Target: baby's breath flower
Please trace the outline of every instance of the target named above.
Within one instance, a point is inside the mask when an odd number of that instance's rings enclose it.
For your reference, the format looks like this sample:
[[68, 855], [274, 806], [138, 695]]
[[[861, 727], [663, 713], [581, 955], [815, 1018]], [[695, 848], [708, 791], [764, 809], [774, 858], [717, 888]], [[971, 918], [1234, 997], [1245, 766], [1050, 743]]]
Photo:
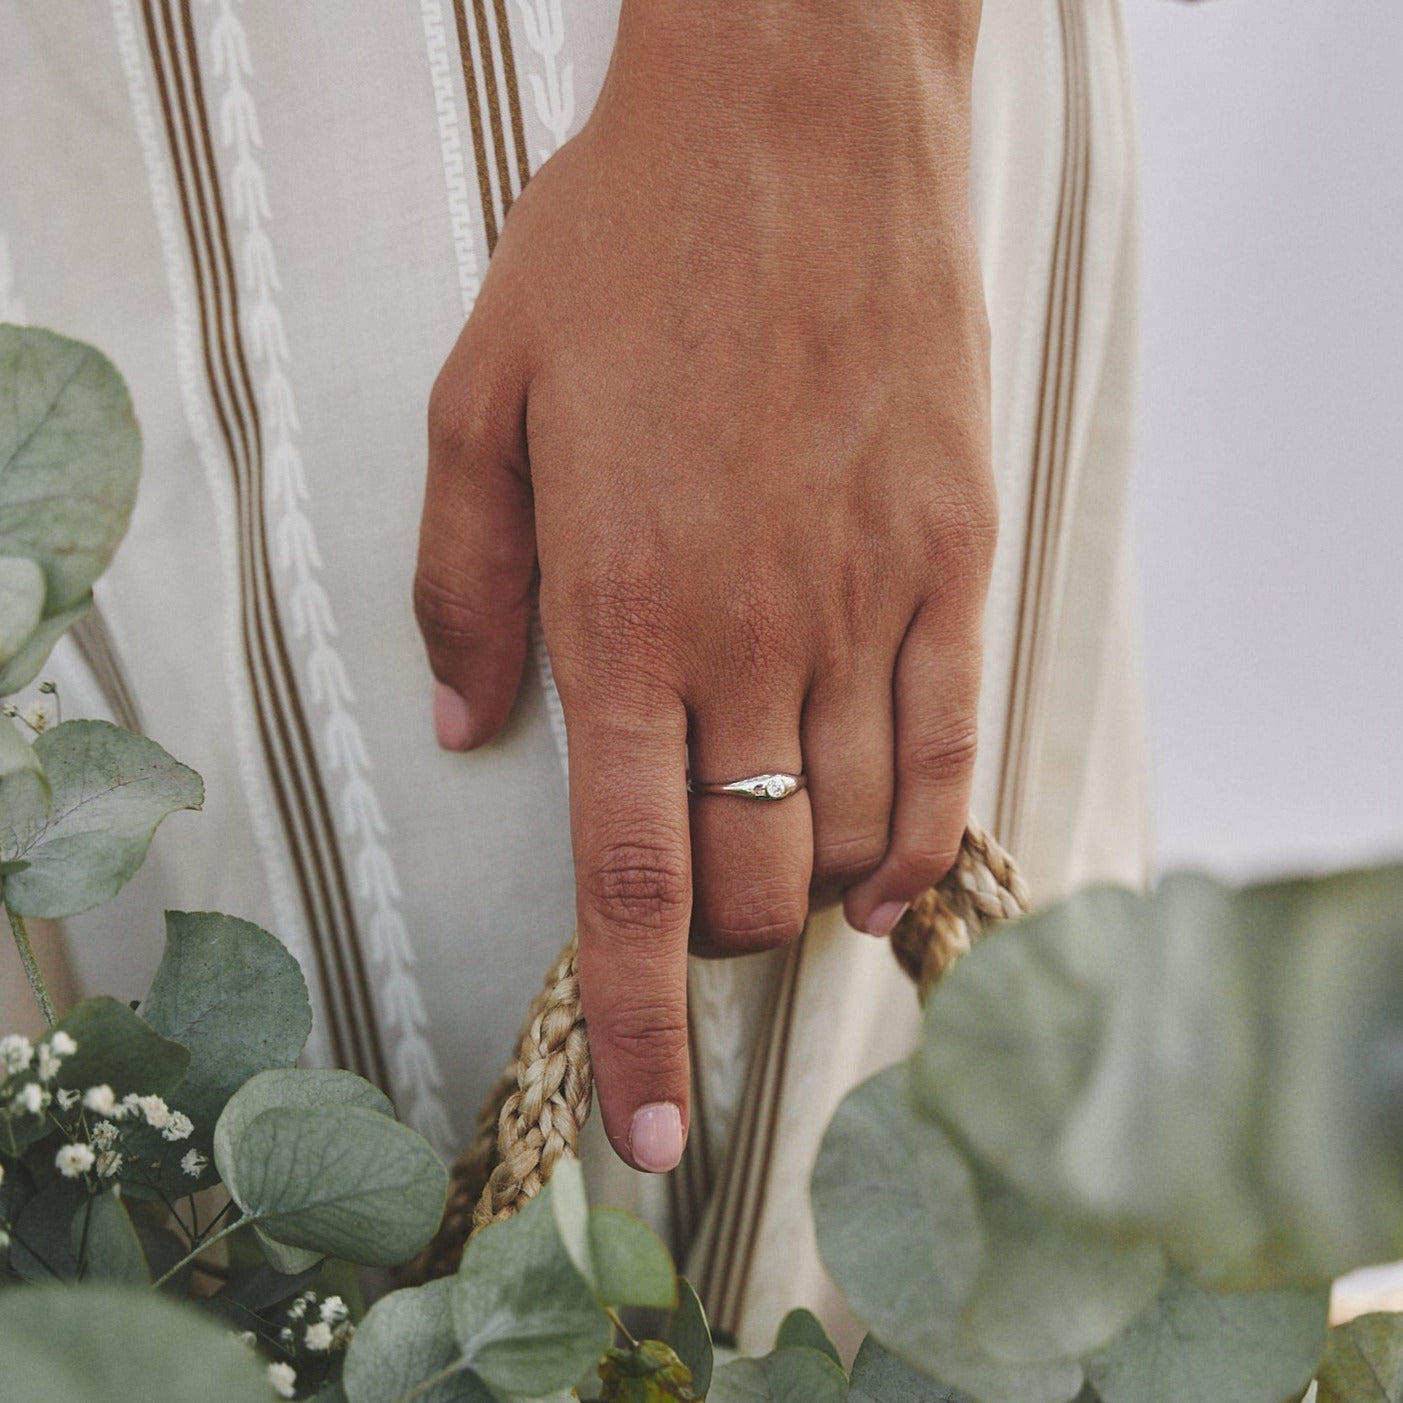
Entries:
[[307, 1326], [304, 1338], [305, 1347], [309, 1350], [315, 1352], [330, 1352], [332, 1345], [332, 1331], [330, 1326], [323, 1322], [318, 1321]]
[[174, 1142], [188, 1138], [193, 1131], [193, 1124], [186, 1114], [178, 1112], [168, 1112], [168, 1117], [162, 1128], [163, 1139]]
[[55, 1092], [55, 1099], [62, 1110], [69, 1110], [81, 1100], [81, 1093], [75, 1089], [60, 1089]]
[[180, 1162], [182, 1171], [187, 1175], [193, 1178], [197, 1178], [202, 1174], [208, 1163], [208, 1159], [199, 1150], [191, 1148], [182, 1158]]
[[268, 1364], [266, 1372], [268, 1380], [280, 1398], [291, 1399], [295, 1396], [296, 1382], [296, 1371], [286, 1362], [276, 1362]]
[[22, 1086], [14, 1099], [13, 1108], [37, 1115], [41, 1113], [50, 1100], [49, 1094], [37, 1082], [30, 1082]]
[[64, 1030], [60, 1029], [54, 1032], [49, 1040], [50, 1045], [55, 1053], [62, 1057], [70, 1056], [77, 1052], [78, 1046], [75, 1040]]
[[5, 1172], [3, 1163], [0, 1163], [0, 1186], [3, 1186], [5, 1176]]
[[4, 1251], [8, 1249], [11, 1241], [9, 1232], [0, 1226], [0, 1251]]
[[295, 1321], [299, 1321], [305, 1316], [309, 1302], [307, 1294], [304, 1293], [295, 1299], [287, 1311], [287, 1319]]
[[51, 723], [52, 717], [48, 708], [40, 702], [36, 701], [24, 708], [20, 714], [22, 719], [31, 729], [37, 733], [43, 732]]
[[[144, 1096], [131, 1093], [123, 1098], [121, 1105], [126, 1114], [141, 1114], [152, 1128], [161, 1129], [169, 1122], [170, 1116], [169, 1108], [161, 1097], [152, 1095]], [[121, 1119], [122, 1115], [114, 1111], [114, 1118]]]
[[119, 1133], [115, 1125], [108, 1121], [100, 1121], [93, 1126], [90, 1138], [95, 1148], [99, 1150], [107, 1150], [113, 1148], [118, 1138]]
[[117, 1102], [111, 1086], [105, 1083], [89, 1087], [83, 1095], [83, 1104], [86, 1109], [103, 1116], [112, 1116], [117, 1108]]
[[28, 1039], [19, 1034], [10, 1034], [0, 1039], [0, 1066], [6, 1075], [13, 1075], [29, 1068], [33, 1054], [32, 1045]]
[[96, 1170], [99, 1176], [105, 1178], [113, 1178], [119, 1173], [123, 1163], [123, 1157], [121, 1153], [115, 1150], [109, 1149], [99, 1153], [96, 1160]]
[[234, 1335], [234, 1341], [239, 1344], [251, 1346], [256, 1345], [257, 1339], [256, 1333], [250, 1330], [245, 1330]]
[[280, 1340], [285, 1344], [291, 1345], [294, 1340], [294, 1330], [289, 1326], [283, 1326], [279, 1333]]
[[332, 1325], [339, 1324], [347, 1318], [349, 1313], [343, 1299], [338, 1295], [333, 1295], [326, 1298], [322, 1303], [320, 1309], [320, 1317], [323, 1322]]
[[87, 1143], [73, 1143], [62, 1146], [55, 1155], [55, 1165], [63, 1176], [69, 1178], [78, 1178], [93, 1167], [95, 1160], [94, 1152]]
[[46, 1042], [40, 1044], [38, 1048], [37, 1074], [40, 1080], [47, 1082], [55, 1080], [61, 1068], [63, 1059], [53, 1050], [51, 1043]]

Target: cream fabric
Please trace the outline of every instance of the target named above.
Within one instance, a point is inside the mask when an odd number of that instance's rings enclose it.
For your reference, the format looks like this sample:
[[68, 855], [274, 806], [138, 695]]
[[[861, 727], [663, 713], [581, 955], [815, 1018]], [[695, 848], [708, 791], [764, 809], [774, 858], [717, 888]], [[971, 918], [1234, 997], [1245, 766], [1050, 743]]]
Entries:
[[[319, 1016], [311, 1057], [350, 1065], [386, 1084], [403, 1114], [448, 1153], [461, 1144], [540, 975], [569, 930], [573, 904], [558, 706], [542, 659], [503, 738], [472, 757], [438, 752], [408, 593], [422, 484], [426, 392], [471, 305], [511, 196], [587, 116], [605, 72], [616, 14], [609, 0], [424, 0], [351, 7], [300, 0], [4, 0], [0, 5], [0, 314], [92, 340], [130, 380], [145, 439], [145, 476], [130, 538], [98, 592], [98, 615], [54, 659], [66, 711], [135, 722], [206, 777], [206, 811], [168, 822], [144, 871], [112, 906], [70, 924], [71, 955], [82, 985], [135, 997], [160, 954], [162, 906], [235, 911], [280, 933], [304, 963]], [[989, 609], [976, 810], [1016, 850], [1042, 899], [1095, 877], [1139, 881], [1146, 863], [1132, 620], [1123, 530], [1135, 335], [1136, 199], [1132, 120], [1117, 0], [986, 0], [977, 71], [974, 197], [993, 331], [996, 460], [1003, 524]], [[675, 1235], [719, 1323], [758, 1349], [795, 1301], [836, 1310], [816, 1257], [803, 1188], [823, 1124], [848, 1086], [910, 1046], [916, 1007], [885, 949], [828, 915], [815, 920], [801, 950], [694, 970], [698, 1127], [685, 1169], [665, 1182], [628, 1174], [596, 1143], [587, 1157], [596, 1194], [641, 1207]]]

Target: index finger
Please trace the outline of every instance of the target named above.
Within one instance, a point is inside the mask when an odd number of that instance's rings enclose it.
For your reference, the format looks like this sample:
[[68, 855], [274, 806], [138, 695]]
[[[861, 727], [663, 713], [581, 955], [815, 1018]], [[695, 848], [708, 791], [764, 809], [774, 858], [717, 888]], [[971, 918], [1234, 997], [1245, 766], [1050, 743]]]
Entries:
[[567, 707], [572, 831], [576, 872], [580, 988], [601, 1115], [612, 1146], [628, 1164], [651, 1173], [672, 1169], [681, 1159], [689, 1121], [689, 1065], [686, 984], [692, 889], [686, 782], [686, 713], [679, 697], [661, 692], [622, 708], [616, 698], [575, 696]]

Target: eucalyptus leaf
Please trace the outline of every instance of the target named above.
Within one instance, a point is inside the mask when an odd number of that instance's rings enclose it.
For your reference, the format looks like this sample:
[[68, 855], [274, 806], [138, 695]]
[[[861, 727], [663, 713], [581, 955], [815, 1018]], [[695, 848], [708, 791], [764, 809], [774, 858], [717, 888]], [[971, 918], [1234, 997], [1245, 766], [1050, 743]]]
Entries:
[[25, 1280], [43, 1284], [57, 1280], [70, 1281], [76, 1278], [78, 1263], [72, 1235], [73, 1220], [86, 1203], [87, 1193], [80, 1181], [59, 1179], [43, 1188], [28, 1201], [11, 1227], [10, 1267]]
[[0, 858], [28, 860], [29, 868], [6, 879], [5, 903], [22, 915], [59, 918], [90, 909], [113, 896], [139, 868], [160, 820], [180, 809], [200, 808], [204, 787], [195, 772], [173, 760], [158, 744], [103, 721], [80, 720], [64, 723], [38, 736], [33, 749], [49, 780], [53, 797], [47, 808], [34, 790], [19, 791], [17, 804], [7, 804], [0, 820]]
[[[7, 811], [11, 803], [24, 802], [18, 798], [18, 782], [33, 783], [37, 780], [42, 791], [42, 803], [49, 803], [49, 790], [44, 772], [32, 745], [24, 739], [15, 725], [7, 721], [0, 729], [0, 796]], [[3, 877], [7, 878], [28, 867], [29, 863], [17, 860], [4, 863]]]
[[355, 1106], [284, 1107], [265, 1109], [245, 1126], [234, 1155], [234, 1174], [225, 1182], [242, 1209], [274, 1241], [366, 1265], [391, 1266], [411, 1258], [429, 1241], [439, 1224], [447, 1192], [447, 1172], [430, 1145], [414, 1131], [375, 1111]]
[[[373, 1306], [353, 1335], [344, 1364], [343, 1382], [347, 1403], [394, 1403], [430, 1379], [453, 1368], [462, 1358], [454, 1328], [451, 1300], [456, 1285], [452, 1278], [390, 1293]], [[417, 1403], [495, 1403], [490, 1389], [464, 1368], [414, 1396]]]
[[1403, 1403], [1403, 1314], [1375, 1313], [1356, 1318], [1330, 1331], [1317, 1375], [1319, 1389], [1316, 1403]]
[[1087, 1379], [1104, 1403], [1223, 1403], [1276, 1403], [1299, 1396], [1308, 1385], [1325, 1346], [1328, 1292], [1292, 1288], [1236, 1294], [1203, 1291], [1181, 1273], [1172, 1272], [1159, 1299], [1108, 1348], [1086, 1360]]
[[43, 572], [35, 561], [27, 557], [0, 556], [0, 669], [8, 664], [27, 642], [37, 627], [42, 616], [45, 596], [45, 582]]
[[119, 1191], [115, 1189], [91, 1196], [74, 1216], [70, 1228], [70, 1244], [79, 1262], [82, 1280], [140, 1287], [150, 1286], [151, 1276], [142, 1245]]
[[908, 1353], [905, 1340], [891, 1339], [883, 1343], [935, 1380], [968, 1395], [976, 1403], [1067, 1403], [1078, 1396], [1086, 1380], [1080, 1362], [1074, 1357], [1044, 1359], [1029, 1363], [1011, 1362], [992, 1356], [967, 1324], [962, 1324], [940, 1339], [927, 1339], [922, 1355]]
[[252, 1076], [267, 1069], [292, 1067], [310, 1034], [312, 1016], [305, 981], [297, 961], [277, 939], [254, 924], [221, 914], [166, 912], [166, 950], [139, 1013], [154, 1029], [188, 1046], [192, 1058], [184, 1080], [168, 1100], [196, 1126], [192, 1138], [166, 1156], [167, 1193], [184, 1194], [217, 1181], [213, 1163], [194, 1181], [179, 1168], [180, 1157], [192, 1147], [211, 1157], [215, 1125], [230, 1097]]
[[32, 682], [46, 663], [55, 645], [65, 632], [86, 615], [91, 607], [92, 599], [90, 594], [85, 594], [70, 606], [42, 619], [28, 639], [0, 670], [0, 696], [11, 695]]
[[705, 1397], [710, 1385], [714, 1368], [714, 1350], [704, 1308], [694, 1288], [686, 1278], [678, 1277], [678, 1303], [670, 1324], [668, 1341], [691, 1372], [694, 1390], [699, 1397]]
[[800, 1347], [815, 1349], [826, 1355], [842, 1368], [842, 1359], [837, 1349], [814, 1314], [804, 1308], [795, 1308], [784, 1317], [777, 1332], [775, 1348]]
[[[252, 1076], [227, 1102], [216, 1124], [213, 1139], [213, 1159], [219, 1175], [234, 1196], [237, 1150], [246, 1127], [261, 1112], [277, 1106], [310, 1107], [343, 1105], [360, 1107], [393, 1119], [394, 1111], [389, 1099], [370, 1083], [348, 1071], [336, 1069], [289, 1069], [270, 1069]], [[324, 1253], [286, 1244], [269, 1237], [259, 1224], [254, 1229], [265, 1256], [275, 1270], [284, 1275], [299, 1275], [313, 1268]]]
[[588, 1222], [594, 1289], [600, 1303], [609, 1306], [654, 1307], [671, 1311], [677, 1304], [677, 1277], [669, 1251], [651, 1228], [637, 1218], [622, 1210], [606, 1207], [591, 1210]]
[[716, 1370], [706, 1403], [844, 1403], [848, 1394], [848, 1382], [843, 1370], [825, 1354], [814, 1349], [796, 1347], [777, 1350], [760, 1359], [737, 1359]]
[[[269, 1403], [270, 1391], [257, 1357], [198, 1311], [153, 1292], [107, 1285], [76, 1288], [31, 1288], [0, 1292], [0, 1359], [4, 1360], [4, 1403], [104, 1403], [129, 1399], [147, 1403], [189, 1403], [193, 1394], [223, 1403]], [[198, 1363], [198, 1386], [192, 1385], [192, 1367]]]
[[847, 1403], [973, 1403], [968, 1397], [933, 1381], [919, 1373], [884, 1349], [874, 1336], [868, 1335], [864, 1340], [854, 1361]]
[[820, 1149], [811, 1183], [820, 1254], [855, 1314], [890, 1346], [899, 1341], [902, 1353], [918, 1363], [948, 1338], [978, 1283], [984, 1250], [973, 1176], [957, 1149], [938, 1125], [915, 1114], [903, 1090], [905, 1071], [899, 1067], [881, 1072], [846, 1096], [830, 1123]]
[[61, 1085], [81, 1091], [95, 1085], [108, 1084], [119, 1099], [130, 1093], [165, 1096], [179, 1083], [189, 1066], [190, 1054], [184, 1046], [159, 1034], [125, 1004], [106, 995], [81, 1001], [60, 1019], [55, 1029], [65, 1031], [76, 1044], [76, 1051], [63, 1059], [59, 1079]]
[[567, 1389], [597, 1362], [612, 1342], [612, 1327], [586, 1281], [575, 1268], [560, 1237], [550, 1200], [554, 1186], [549, 1185], [510, 1220], [492, 1225], [469, 1241], [461, 1262], [452, 1299], [454, 1323], [463, 1356], [473, 1370], [498, 1392], [532, 1398]]
[[991, 1357], [1010, 1363], [1021, 1364], [1078, 1357], [1108, 1344], [1155, 1300], [1165, 1277], [1165, 1258], [1155, 1243], [1119, 1234], [1039, 1205], [1025, 1196], [986, 1177], [981, 1182], [981, 1213], [986, 1235], [987, 1265], [968, 1313], [972, 1334]]
[[91, 347], [37, 328], [0, 325], [0, 536], [0, 555], [30, 557], [44, 570], [48, 614], [69, 607], [86, 594], [110, 560], [127, 527], [135, 499], [139, 470], [140, 438], [128, 393], [119, 374], [107, 359]]

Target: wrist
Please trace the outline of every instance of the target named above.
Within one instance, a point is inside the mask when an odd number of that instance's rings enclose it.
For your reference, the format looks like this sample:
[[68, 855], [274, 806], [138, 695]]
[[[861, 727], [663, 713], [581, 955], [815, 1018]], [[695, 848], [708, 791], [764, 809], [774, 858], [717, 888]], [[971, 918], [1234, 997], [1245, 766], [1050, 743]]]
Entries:
[[623, 0], [616, 46], [606, 90], [622, 88], [651, 110], [683, 109], [726, 127], [739, 121], [770, 130], [791, 128], [813, 134], [874, 123], [888, 127], [888, 138], [920, 134], [930, 118], [948, 136], [949, 122], [967, 120], [981, 0], [700, 0]]

